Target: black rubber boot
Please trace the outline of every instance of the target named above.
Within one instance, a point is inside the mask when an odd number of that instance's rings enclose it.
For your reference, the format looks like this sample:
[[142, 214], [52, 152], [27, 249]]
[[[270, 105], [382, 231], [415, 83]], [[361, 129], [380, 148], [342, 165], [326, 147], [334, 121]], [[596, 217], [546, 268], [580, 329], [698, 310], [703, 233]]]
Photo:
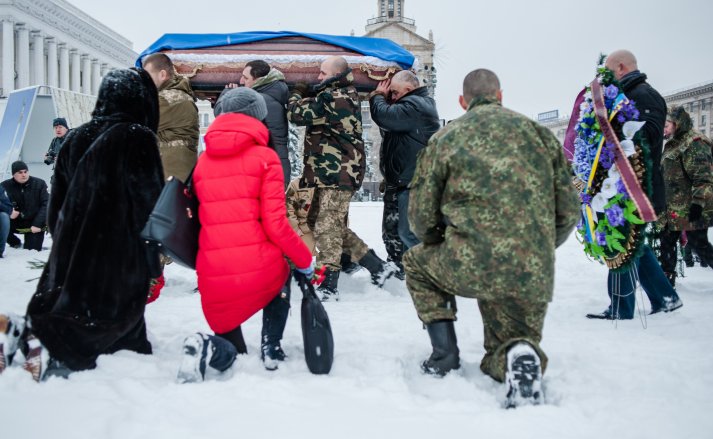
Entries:
[[267, 370], [275, 370], [278, 366], [277, 362], [284, 361], [286, 356], [283, 351], [280, 344], [284, 331], [290, 308], [290, 302], [292, 273], [289, 274], [285, 283], [278, 294], [263, 310], [262, 322], [261, 358]]
[[440, 320], [426, 325], [427, 330], [432, 344], [433, 352], [429, 358], [423, 362], [421, 366], [423, 371], [428, 374], [443, 376], [450, 371], [460, 367], [459, 356], [459, 351], [454, 326], [454, 321], [450, 320]]
[[367, 253], [359, 260], [359, 264], [367, 269], [371, 274], [372, 283], [378, 287], [381, 288], [387, 280], [399, 271], [397, 266], [391, 262], [386, 262], [379, 258], [372, 249], [369, 249]]
[[340, 271], [336, 270], [328, 269], [325, 272], [325, 278], [318, 288], [317, 293], [320, 298], [321, 302], [332, 301], [338, 301], [339, 299], [338, 282]]

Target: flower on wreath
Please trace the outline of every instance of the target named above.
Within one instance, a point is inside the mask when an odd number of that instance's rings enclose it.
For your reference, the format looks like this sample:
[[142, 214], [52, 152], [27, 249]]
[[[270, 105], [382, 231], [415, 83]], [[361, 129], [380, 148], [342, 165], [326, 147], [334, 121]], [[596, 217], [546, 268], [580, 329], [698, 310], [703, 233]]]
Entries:
[[[585, 209], [577, 227], [578, 232], [584, 240], [585, 252], [594, 258], [611, 258], [625, 251], [626, 236], [631, 225], [644, 223], [635, 215], [636, 207], [630, 197], [616, 164], [617, 154], [616, 143], [606, 140], [595, 114], [591, 88], [588, 87], [584, 95], [584, 100], [579, 107], [579, 117], [576, 127], [576, 137], [574, 142], [573, 169], [578, 178], [586, 184], [584, 190], [579, 194], [582, 204], [590, 210]], [[604, 102], [609, 118], [616, 132], [624, 134], [618, 140], [625, 158], [637, 153], [633, 138], [645, 122], [638, 122], [640, 115], [635, 103], [629, 100], [622, 91], [613, 73], [604, 66], [605, 57], [601, 56], [596, 79], [602, 85]], [[587, 215], [596, 225], [592, 230]], [[599, 188], [596, 193], [592, 188]]]

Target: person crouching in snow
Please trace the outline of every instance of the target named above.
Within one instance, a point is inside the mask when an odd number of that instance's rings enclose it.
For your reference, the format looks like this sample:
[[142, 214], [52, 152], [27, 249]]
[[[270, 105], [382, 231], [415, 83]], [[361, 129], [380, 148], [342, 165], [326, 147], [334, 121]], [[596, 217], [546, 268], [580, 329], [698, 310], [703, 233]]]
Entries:
[[[268, 112], [262, 95], [249, 88], [243, 87], [226, 91], [216, 103], [214, 110], [216, 118], [205, 135], [205, 153], [199, 157], [193, 176], [193, 183], [199, 203], [200, 233], [196, 269], [204, 316], [215, 335], [196, 333], [186, 338], [183, 349], [184, 355], [177, 378], [179, 382], [203, 381], [207, 366], [222, 372], [230, 368], [238, 353], [248, 353], [240, 325], [258, 311], [271, 312], [271, 302], [283, 300], [279, 293], [290, 271], [285, 255], [309, 278], [314, 274], [311, 252], [292, 229], [286, 216], [283, 169], [278, 155], [267, 146], [269, 133], [262, 121]], [[267, 351], [280, 350], [278, 340]]]
[[126, 349], [145, 354], [153, 352], [146, 335], [144, 312], [151, 278], [160, 274], [157, 252], [151, 253], [139, 235], [163, 187], [163, 172], [155, 133], [158, 125], [158, 94], [150, 77], [145, 71], [129, 69], [109, 72], [102, 81], [91, 120], [70, 133], [58, 155], [49, 203], [47, 223], [53, 238], [53, 245], [36, 290], [27, 307], [26, 316], [0, 315], [0, 371], [10, 364], [19, 346], [25, 355], [25, 367], [37, 381], [49, 376], [95, 368], [97, 356]]

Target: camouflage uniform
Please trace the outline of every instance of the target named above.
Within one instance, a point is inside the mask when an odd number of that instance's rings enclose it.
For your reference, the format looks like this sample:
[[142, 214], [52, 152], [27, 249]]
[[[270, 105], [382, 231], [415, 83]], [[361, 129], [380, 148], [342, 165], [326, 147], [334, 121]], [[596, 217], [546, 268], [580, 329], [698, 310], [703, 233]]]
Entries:
[[286, 191], [287, 215], [291, 226], [300, 237], [314, 255], [316, 254], [314, 236], [312, 228], [308, 222], [308, 217], [313, 200], [314, 188], [307, 187], [305, 188], [300, 187], [299, 182], [296, 178], [290, 182]]
[[[682, 231], [687, 231], [688, 244], [695, 249], [701, 260], [710, 265], [713, 261], [713, 249], [707, 237], [707, 229], [713, 216], [713, 160], [711, 154], [711, 140], [693, 129], [693, 123], [687, 112], [682, 107], [672, 107], [668, 117], [676, 126], [673, 136], [665, 145], [661, 162], [664, 179], [667, 205], [665, 214], [658, 221], [662, 229], [660, 262], [670, 281], [675, 284], [676, 262], [677, 257], [676, 246]], [[689, 211], [692, 204], [699, 204], [703, 209], [703, 214], [700, 220], [692, 222], [688, 221]]]
[[159, 148], [165, 177], [174, 176], [184, 181], [195, 165], [197, 158], [197, 149], [199, 137], [199, 127], [198, 112], [188, 78], [180, 75], [176, 75], [159, 86], [159, 109], [160, 113], [158, 130]]
[[382, 237], [388, 256], [389, 260], [395, 262], [401, 269], [404, 250], [404, 246], [401, 240], [398, 232], [399, 218], [398, 200], [397, 199], [398, 189], [387, 187], [384, 193], [384, 208], [382, 220]]
[[299, 126], [306, 126], [303, 161], [304, 165], [301, 186], [316, 187], [310, 215], [314, 220], [314, 230], [316, 245], [319, 251], [317, 263], [339, 271], [342, 249], [357, 261], [366, 254], [368, 247], [346, 225], [349, 203], [354, 191], [360, 187], [364, 176], [365, 159], [361, 120], [361, 105], [356, 88], [352, 85], [353, 77], [350, 71], [345, 74], [327, 80], [318, 86], [316, 97], [303, 98], [299, 93], [293, 93], [288, 100], [288, 120]]
[[507, 349], [519, 340], [526, 340], [539, 352], [544, 371], [546, 358], [539, 345], [547, 303], [552, 299], [554, 271], [554, 249], [567, 239], [579, 216], [579, 201], [570, 183], [570, 173], [559, 142], [548, 130], [530, 119], [504, 108], [494, 99], [475, 98], [471, 103], [467, 113], [433, 136], [425, 149], [420, 152], [415, 176], [412, 181], [409, 217], [412, 230], [422, 242], [404, 254], [407, 283], [420, 319], [425, 323], [456, 319], [456, 296], [478, 298], [484, 322], [486, 354], [480, 368], [496, 380], [503, 381]]

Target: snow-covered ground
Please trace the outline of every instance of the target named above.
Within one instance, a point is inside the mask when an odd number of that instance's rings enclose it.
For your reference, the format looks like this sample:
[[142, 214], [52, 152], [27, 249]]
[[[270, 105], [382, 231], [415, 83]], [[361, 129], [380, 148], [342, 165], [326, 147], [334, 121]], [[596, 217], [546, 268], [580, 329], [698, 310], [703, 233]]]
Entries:
[[[16, 364], [0, 376], [0, 437], [5, 438], [232, 438], [441, 438], [460, 437], [483, 438], [713, 438], [713, 376], [709, 369], [713, 363], [713, 269], [689, 268], [678, 289], [685, 307], [673, 313], [648, 316], [648, 300], [636, 300], [644, 308], [640, 318], [617, 323], [585, 319], [584, 314], [606, 308], [606, 269], [588, 260], [573, 237], [557, 251], [556, 294], [547, 317], [542, 347], [551, 359], [545, 378], [547, 405], [503, 410], [504, 388], [479, 372], [479, 362], [483, 353], [481, 320], [474, 300], [460, 299], [457, 332], [464, 367], [441, 380], [420, 374], [418, 364], [431, 353], [428, 337], [417, 318], [404, 282], [389, 280], [384, 291], [371, 286], [365, 270], [340, 279], [341, 302], [325, 304], [335, 333], [335, 366], [328, 376], [311, 376], [304, 361], [299, 320], [300, 291], [293, 287], [292, 310], [283, 342], [289, 360], [276, 372], [265, 371], [259, 359], [260, 314], [253, 317], [244, 327], [250, 355], [240, 357], [229, 373], [210, 377], [205, 383], [181, 385], [174, 383], [184, 337], [194, 331], [208, 331], [201, 310], [193, 272], [174, 265], [167, 267], [167, 284], [159, 300], [147, 307], [146, 318], [155, 355], [146, 356], [125, 352], [100, 357], [97, 370], [75, 373], [68, 379], [54, 378], [38, 385]], [[46, 259], [49, 251], [38, 253], [8, 248], [0, 264], [0, 311], [23, 313], [40, 272], [29, 268], [28, 260]], [[381, 203], [355, 203], [351, 211], [351, 227], [382, 256], [386, 254], [380, 237]]]

